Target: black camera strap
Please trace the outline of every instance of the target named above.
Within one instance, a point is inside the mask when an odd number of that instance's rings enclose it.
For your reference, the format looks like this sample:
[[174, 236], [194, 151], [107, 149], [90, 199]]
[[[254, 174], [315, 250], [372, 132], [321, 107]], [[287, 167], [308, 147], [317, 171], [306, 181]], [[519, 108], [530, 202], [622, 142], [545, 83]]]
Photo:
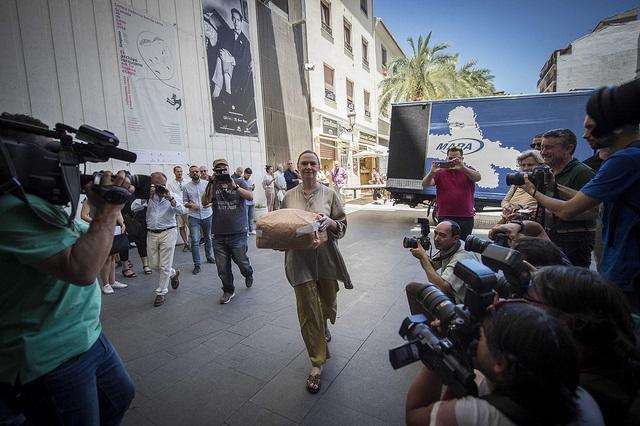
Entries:
[[511, 421], [520, 426], [536, 426], [545, 423], [540, 421], [535, 415], [523, 407], [510, 397], [498, 394], [489, 394], [478, 398], [484, 400], [497, 409]]

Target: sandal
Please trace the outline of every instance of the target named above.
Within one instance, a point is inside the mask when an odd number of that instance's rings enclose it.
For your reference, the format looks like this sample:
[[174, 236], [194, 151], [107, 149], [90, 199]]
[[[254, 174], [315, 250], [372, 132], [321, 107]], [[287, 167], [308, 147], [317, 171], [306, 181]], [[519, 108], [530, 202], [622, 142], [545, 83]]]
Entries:
[[144, 266], [143, 267], [144, 274], [148, 275], [152, 274], [152, 271], [150, 267], [146, 265]]
[[313, 394], [315, 394], [319, 392], [321, 385], [320, 379], [321, 375], [322, 374], [317, 374], [313, 375], [309, 375], [306, 382], [306, 387], [307, 391]]
[[137, 276], [136, 273], [131, 270], [131, 268], [127, 268], [122, 271], [122, 275], [126, 278], [132, 278]]

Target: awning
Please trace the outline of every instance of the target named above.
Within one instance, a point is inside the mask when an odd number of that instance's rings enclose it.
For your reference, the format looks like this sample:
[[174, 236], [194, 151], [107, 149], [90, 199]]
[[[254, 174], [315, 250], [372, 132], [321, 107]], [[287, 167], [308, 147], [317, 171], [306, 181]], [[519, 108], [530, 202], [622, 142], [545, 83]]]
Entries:
[[354, 158], [378, 157], [384, 157], [388, 156], [388, 153], [381, 153], [369, 151], [361, 151], [351, 156]]

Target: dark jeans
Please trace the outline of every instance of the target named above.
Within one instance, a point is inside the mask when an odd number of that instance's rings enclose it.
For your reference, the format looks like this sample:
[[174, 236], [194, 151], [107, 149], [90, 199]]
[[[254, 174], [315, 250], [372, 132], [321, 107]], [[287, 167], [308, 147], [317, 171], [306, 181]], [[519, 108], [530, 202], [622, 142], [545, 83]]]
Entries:
[[249, 231], [253, 231], [253, 225], [254, 209], [255, 205], [246, 205], [247, 209], [248, 225], [248, 229]]
[[37, 379], [22, 386], [19, 390], [18, 402], [30, 424], [43, 425], [119, 425], [134, 396], [134, 385], [119, 356], [107, 338], [102, 333], [96, 342], [88, 351], [62, 364], [54, 370]]
[[589, 268], [591, 264], [591, 253], [594, 247], [595, 241], [595, 232], [586, 231], [586, 232], [562, 233], [551, 231], [548, 235], [552, 242], [554, 243], [562, 250], [573, 265], [582, 267]]
[[474, 224], [474, 217], [454, 217], [446, 216], [442, 217], [438, 216], [438, 222], [441, 222], [445, 220], [453, 221], [457, 223], [460, 227], [461, 231], [460, 240], [464, 243], [468, 235], [472, 235]]
[[[147, 257], [147, 252], [146, 239], [143, 241], [145, 242], [135, 241], [137, 250], [140, 257], [142, 258]], [[121, 261], [128, 261], [129, 259], [129, 253], [130, 247], [119, 252], [119, 256]], [[133, 241], [130, 236], [128, 236], [130, 241]]]
[[253, 275], [253, 270], [247, 255], [247, 236], [245, 232], [241, 233], [227, 235], [215, 234], [213, 240], [214, 252], [218, 275], [222, 282], [222, 289], [224, 292], [233, 293], [235, 289], [233, 282], [234, 281], [231, 264], [232, 259], [238, 266], [242, 275], [246, 278]]
[[[212, 215], [205, 219], [200, 219], [190, 216], [189, 217], [189, 227], [191, 246], [192, 257], [194, 266], [200, 266], [201, 261], [200, 254], [200, 248], [199, 244], [201, 236], [204, 238], [205, 246], [205, 255], [207, 260], [213, 258], [212, 248], [211, 227]], [[202, 235], [200, 234], [202, 229]]]

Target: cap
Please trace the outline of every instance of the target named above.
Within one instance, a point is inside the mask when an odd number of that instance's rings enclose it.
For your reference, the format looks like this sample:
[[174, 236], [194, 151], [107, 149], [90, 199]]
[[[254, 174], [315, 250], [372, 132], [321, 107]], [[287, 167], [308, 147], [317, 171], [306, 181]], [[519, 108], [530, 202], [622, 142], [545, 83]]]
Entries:
[[222, 159], [217, 159], [213, 161], [213, 165], [212, 165], [214, 168], [220, 165], [226, 165], [228, 168], [228, 163], [226, 159], [220, 158]]

